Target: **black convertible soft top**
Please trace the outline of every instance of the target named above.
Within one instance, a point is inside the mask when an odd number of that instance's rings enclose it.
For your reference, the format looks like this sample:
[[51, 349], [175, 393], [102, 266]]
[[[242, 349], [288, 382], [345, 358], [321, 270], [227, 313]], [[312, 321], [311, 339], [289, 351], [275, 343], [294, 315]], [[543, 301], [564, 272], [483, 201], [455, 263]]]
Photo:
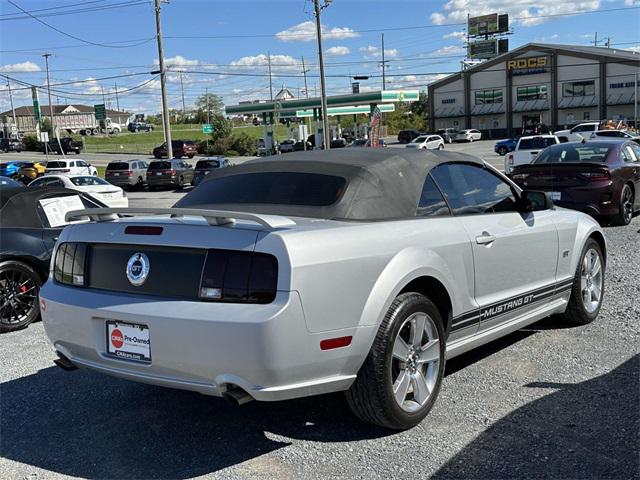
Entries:
[[[57, 187], [28, 187], [24, 188], [20, 187], [2, 187], [0, 190], [0, 227], [27, 228], [43, 228], [42, 222], [38, 214], [38, 201], [42, 199], [72, 195], [77, 195], [84, 199], [91, 198], [90, 202], [98, 206], [102, 207], [106, 206], [82, 192], [70, 189]], [[85, 202], [85, 207], [89, 208], [93, 205]]]
[[[414, 217], [426, 176], [431, 169], [440, 164], [448, 162], [460, 162], [483, 163], [479, 158], [461, 153], [407, 149], [385, 148], [376, 149], [366, 148], [346, 148], [326, 151], [296, 152], [266, 159], [261, 159], [228, 168], [217, 170], [208, 176], [207, 180], [177, 203], [175, 207], [246, 211], [246, 212], [330, 219], [372, 220]], [[211, 202], [212, 193], [217, 184], [216, 180], [228, 177], [266, 172], [283, 173], [306, 173], [326, 175], [344, 178], [347, 182], [344, 191], [336, 202], [330, 205], [304, 205], [273, 203], [219, 203]]]

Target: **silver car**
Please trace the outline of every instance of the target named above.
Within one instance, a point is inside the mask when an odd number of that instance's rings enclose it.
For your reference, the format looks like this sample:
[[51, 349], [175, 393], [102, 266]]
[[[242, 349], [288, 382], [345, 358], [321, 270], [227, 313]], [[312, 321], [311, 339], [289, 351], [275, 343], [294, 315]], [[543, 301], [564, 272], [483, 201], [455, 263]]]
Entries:
[[105, 173], [105, 180], [112, 184], [126, 188], [142, 188], [147, 182], [147, 171], [148, 165], [146, 161], [140, 160], [117, 160], [109, 163], [106, 168]]
[[471, 142], [481, 140], [483, 134], [479, 130], [473, 129], [468, 129], [464, 130], [459, 130], [453, 139], [453, 141], [458, 142]]
[[544, 192], [522, 191], [505, 176], [477, 158], [459, 153], [389, 149], [345, 149], [337, 151], [299, 152], [218, 170], [170, 209], [129, 209], [119, 218], [117, 209], [69, 212], [67, 219], [92, 217], [96, 222], [72, 224], [63, 231], [53, 254], [51, 273], [39, 296], [45, 329], [65, 369], [84, 367], [126, 379], [220, 396], [239, 404], [252, 400], [275, 401], [344, 390], [353, 412], [363, 420], [394, 429], [410, 428], [420, 422], [432, 408], [440, 388], [447, 360], [553, 314], [576, 326], [595, 321], [603, 301], [606, 243], [599, 225], [586, 214], [555, 207]]

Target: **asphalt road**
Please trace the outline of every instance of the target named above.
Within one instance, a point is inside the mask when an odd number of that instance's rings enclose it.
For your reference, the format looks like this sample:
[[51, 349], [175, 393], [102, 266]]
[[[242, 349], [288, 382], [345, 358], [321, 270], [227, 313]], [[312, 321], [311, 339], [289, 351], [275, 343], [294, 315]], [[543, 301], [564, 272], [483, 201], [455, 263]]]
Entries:
[[[605, 301], [599, 318], [589, 326], [569, 328], [552, 319], [547, 319], [449, 362], [440, 396], [431, 414], [417, 428], [397, 434], [361, 423], [352, 416], [340, 394], [274, 403], [253, 403], [233, 408], [223, 400], [191, 393], [132, 383], [84, 370], [66, 373], [52, 364], [55, 354], [46, 339], [41, 322], [32, 325], [26, 330], [0, 335], [0, 479], [52, 479], [73, 477], [127, 479], [208, 477], [241, 479], [408, 478], [583, 478], [640, 479], [639, 433], [640, 420], [640, 216], [627, 227], [607, 227], [608, 255]], [[185, 192], [143, 192], [130, 192], [131, 205], [170, 206]], [[479, 149], [481, 143], [465, 146]]]

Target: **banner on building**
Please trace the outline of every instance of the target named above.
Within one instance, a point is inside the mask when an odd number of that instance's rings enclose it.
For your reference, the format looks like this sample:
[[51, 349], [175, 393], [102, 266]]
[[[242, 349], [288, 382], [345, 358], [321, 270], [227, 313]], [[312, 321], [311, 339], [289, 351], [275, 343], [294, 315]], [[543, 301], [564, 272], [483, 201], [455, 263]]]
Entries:
[[379, 141], [380, 136], [379, 135], [380, 131], [381, 117], [382, 113], [380, 109], [376, 106], [371, 116], [370, 125], [370, 146], [375, 148], [380, 146]]

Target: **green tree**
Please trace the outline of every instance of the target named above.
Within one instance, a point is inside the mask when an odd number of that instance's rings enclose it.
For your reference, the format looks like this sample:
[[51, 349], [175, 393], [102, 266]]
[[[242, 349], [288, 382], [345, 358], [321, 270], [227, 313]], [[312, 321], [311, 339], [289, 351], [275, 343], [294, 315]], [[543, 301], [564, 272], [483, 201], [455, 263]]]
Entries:
[[224, 106], [223, 99], [219, 96], [211, 93], [202, 95], [197, 98], [195, 103], [196, 111], [195, 119], [196, 123], [206, 123], [207, 119], [207, 112], [209, 111], [211, 116], [222, 113]]
[[232, 122], [228, 120], [222, 115], [218, 114], [213, 114], [210, 119], [213, 128], [213, 132], [211, 135], [212, 140], [215, 144], [218, 140], [225, 139], [231, 137], [232, 133]]

